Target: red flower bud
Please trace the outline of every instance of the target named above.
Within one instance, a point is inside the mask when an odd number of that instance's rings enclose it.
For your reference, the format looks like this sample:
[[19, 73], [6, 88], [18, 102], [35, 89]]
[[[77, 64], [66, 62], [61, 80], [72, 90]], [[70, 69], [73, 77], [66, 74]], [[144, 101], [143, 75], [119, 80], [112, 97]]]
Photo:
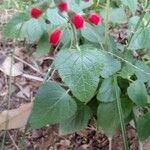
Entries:
[[42, 10], [38, 8], [34, 7], [35, 8], [32, 8], [30, 12], [30, 16], [33, 18], [39, 18], [41, 16], [42, 12]]
[[90, 13], [88, 17], [88, 19], [91, 24], [98, 25], [102, 22], [101, 16], [97, 15], [99, 14], [94, 13]]
[[55, 28], [57, 29], [53, 30], [49, 38], [49, 43], [55, 46], [57, 45], [60, 40], [60, 38], [62, 34], [62, 32], [60, 28]]
[[57, 8], [58, 8], [60, 12], [68, 11], [69, 7], [69, 4], [65, 1], [63, 1], [57, 4]]
[[83, 16], [82, 16], [78, 14], [73, 14], [71, 17], [71, 21], [74, 25], [76, 28], [76, 29], [80, 29], [84, 27], [85, 22]]

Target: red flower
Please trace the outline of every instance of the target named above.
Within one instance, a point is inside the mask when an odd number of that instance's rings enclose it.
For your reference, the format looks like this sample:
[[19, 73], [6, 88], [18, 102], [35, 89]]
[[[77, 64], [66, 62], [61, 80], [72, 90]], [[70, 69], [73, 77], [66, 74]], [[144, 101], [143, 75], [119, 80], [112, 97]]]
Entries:
[[55, 46], [57, 45], [60, 40], [60, 38], [62, 34], [62, 32], [60, 28], [55, 28], [57, 29], [53, 30], [49, 38], [49, 43]]
[[69, 7], [69, 4], [65, 1], [63, 1], [57, 4], [57, 9], [58, 7], [59, 11], [63, 12], [64, 11], [68, 11]]
[[71, 16], [71, 22], [73, 23], [76, 28], [76, 29], [80, 29], [84, 27], [85, 22], [83, 16], [82, 16], [78, 14], [75, 14]]
[[32, 8], [30, 12], [30, 16], [33, 18], [39, 18], [41, 16], [42, 12], [42, 10], [38, 8], [34, 7], [35, 8]]
[[94, 13], [90, 13], [88, 17], [88, 19], [90, 23], [95, 25], [99, 25], [101, 22], [102, 21], [101, 16], [97, 15], [99, 14]]

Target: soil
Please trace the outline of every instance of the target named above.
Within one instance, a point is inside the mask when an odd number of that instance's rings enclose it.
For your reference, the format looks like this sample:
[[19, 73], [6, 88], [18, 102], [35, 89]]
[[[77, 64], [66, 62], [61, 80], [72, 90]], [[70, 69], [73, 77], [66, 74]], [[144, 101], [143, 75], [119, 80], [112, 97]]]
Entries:
[[[26, 150], [109, 150], [109, 140], [107, 136], [96, 130], [93, 123], [90, 123], [86, 129], [78, 133], [76, 133], [65, 136], [58, 135], [57, 125], [53, 126], [48, 126], [38, 130], [33, 130], [29, 128], [24, 136], [24, 129], [9, 130], [6, 135], [6, 137], [4, 149], [7, 150], [25, 149]], [[12, 90], [13, 88], [9, 109], [18, 108], [21, 104], [30, 102], [34, 96], [38, 88], [40, 87], [41, 83], [40, 79], [44, 78], [43, 77], [43, 73], [47, 71], [48, 67], [52, 60], [52, 56], [50, 55], [42, 58], [36, 59], [29, 54], [35, 51], [35, 47], [30, 45], [30, 48], [25, 46], [23, 41], [18, 42], [17, 45], [12, 42], [14, 41], [9, 40], [5, 40], [0, 31], [0, 65], [2, 64], [7, 56], [11, 54], [13, 48], [15, 51], [15, 56], [19, 57], [22, 60], [33, 66], [39, 71], [39, 72], [25, 64], [17, 59], [15, 59], [15, 62], [20, 62], [23, 66], [23, 72], [28, 75], [32, 76], [32, 79], [21, 76], [13, 77], [12, 80]], [[8, 108], [7, 96], [8, 88], [7, 83], [8, 77], [4, 73], [0, 71], [0, 113]], [[139, 145], [138, 140], [135, 129], [131, 125], [127, 125], [126, 128], [128, 135], [128, 139], [130, 150], [138, 150]], [[112, 139], [112, 150], [123, 150], [123, 142], [121, 134], [119, 130], [118, 130]], [[10, 17], [9, 13], [5, 14], [7, 12], [0, 12], [2, 14], [0, 18], [1, 23], [0, 25], [0, 29]], [[150, 150], [150, 141], [146, 141], [144, 145], [144, 150]], [[60, 80], [58, 75], [56, 72], [52, 78], [55, 82]], [[5, 131], [0, 131], [0, 143], [2, 143], [3, 136]]]

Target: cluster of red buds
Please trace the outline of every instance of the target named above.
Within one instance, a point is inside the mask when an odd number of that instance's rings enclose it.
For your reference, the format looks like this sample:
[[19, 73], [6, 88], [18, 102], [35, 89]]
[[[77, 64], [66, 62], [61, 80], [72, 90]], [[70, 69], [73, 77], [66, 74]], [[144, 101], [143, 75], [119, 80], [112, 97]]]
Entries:
[[[64, 0], [55, 0], [56, 7], [57, 7], [60, 12], [67, 12], [70, 18], [71, 23], [72, 23], [77, 30], [84, 28], [85, 24], [85, 20], [83, 16], [81, 14], [73, 12], [69, 10], [69, 4]], [[56, 45], [57, 45], [59, 41], [62, 34], [62, 32], [60, 28], [57, 28], [53, 30], [49, 38], [49, 43], [55, 46]], [[98, 14], [94, 12], [91, 12], [86, 18], [87, 21], [93, 25], [97, 25], [101, 24], [102, 20], [101, 16]], [[37, 19], [38, 18], [42, 15], [43, 11], [40, 9], [35, 7], [33, 8], [32, 8], [30, 12], [30, 16]], [[85, 2], [89, 2], [89, 0], [84, 0]]]

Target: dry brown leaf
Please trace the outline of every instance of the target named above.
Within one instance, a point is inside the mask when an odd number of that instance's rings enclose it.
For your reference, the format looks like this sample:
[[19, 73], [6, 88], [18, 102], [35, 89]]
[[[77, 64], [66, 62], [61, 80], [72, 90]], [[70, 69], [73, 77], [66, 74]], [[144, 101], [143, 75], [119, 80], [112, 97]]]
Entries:
[[11, 110], [7, 110], [0, 113], [0, 130], [5, 130], [6, 128], [7, 121], [8, 123], [7, 129], [12, 129], [21, 128], [25, 126], [26, 124], [32, 109], [33, 103], [31, 102], [32, 103], [24, 104], [23, 105], [16, 109]]
[[6, 75], [10, 75], [10, 71], [12, 66], [11, 76], [14, 76], [12, 77], [17, 76], [18, 76], [22, 74], [23, 70], [23, 64], [20, 62], [16, 63], [11, 65], [11, 61], [12, 63], [11, 58], [12, 57], [7, 57], [2, 64], [0, 68], [0, 70], [6, 74]]

